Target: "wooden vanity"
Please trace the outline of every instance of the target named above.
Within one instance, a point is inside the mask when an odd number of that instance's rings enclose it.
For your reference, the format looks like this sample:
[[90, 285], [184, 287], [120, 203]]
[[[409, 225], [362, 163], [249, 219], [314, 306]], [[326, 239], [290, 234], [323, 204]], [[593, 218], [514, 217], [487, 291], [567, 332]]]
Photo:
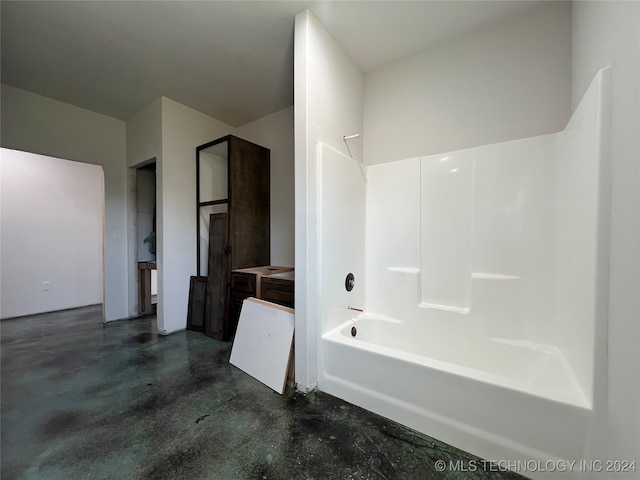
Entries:
[[243, 300], [249, 297], [259, 298], [268, 301], [292, 308], [294, 307], [294, 298], [293, 294], [294, 282], [294, 268], [285, 266], [274, 266], [268, 265], [231, 270], [231, 289], [229, 307], [229, 317], [231, 325], [237, 325]]
[[289, 307], [294, 309], [294, 285], [295, 271], [287, 271], [289, 272], [284, 272], [267, 275], [262, 277], [260, 289], [260, 298], [267, 301]]

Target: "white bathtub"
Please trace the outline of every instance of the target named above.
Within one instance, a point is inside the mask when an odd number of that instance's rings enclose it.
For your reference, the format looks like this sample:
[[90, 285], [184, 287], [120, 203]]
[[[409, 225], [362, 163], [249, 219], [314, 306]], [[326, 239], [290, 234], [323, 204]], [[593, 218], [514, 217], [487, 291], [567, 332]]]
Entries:
[[[418, 325], [378, 316], [364, 315], [335, 328], [322, 337], [322, 368], [321, 385], [323, 390], [449, 443], [492, 460], [521, 460], [580, 459], [587, 441], [592, 411], [561, 352], [535, 345], [515, 345], [499, 339], [488, 342], [457, 342], [455, 338], [446, 339], [420, 331]], [[355, 326], [358, 331], [353, 338], [350, 329]]]
[[[318, 148], [318, 283], [309, 283], [307, 310], [317, 314], [318, 350], [318, 388], [489, 460], [582, 460], [594, 455], [600, 420], [606, 418], [606, 345], [608, 254], [607, 153], [610, 71], [601, 69], [563, 132], [367, 166], [321, 143]], [[353, 320], [353, 308], [384, 314], [392, 318], [369, 315]], [[355, 288], [345, 290], [346, 274], [355, 274]], [[349, 332], [354, 323], [358, 332], [354, 339]], [[526, 472], [526, 476], [539, 477], [542, 472]]]

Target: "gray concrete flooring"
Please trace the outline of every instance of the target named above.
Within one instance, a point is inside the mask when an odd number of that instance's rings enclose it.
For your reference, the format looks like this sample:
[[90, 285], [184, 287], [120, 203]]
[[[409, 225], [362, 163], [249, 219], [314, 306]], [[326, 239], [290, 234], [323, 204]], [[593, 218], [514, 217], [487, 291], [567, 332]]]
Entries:
[[348, 479], [523, 479], [514, 473], [478, 469], [474, 471], [437, 471], [436, 461], [443, 460], [449, 465], [469, 465], [478, 458], [319, 391], [305, 396], [289, 389], [283, 397], [228, 363], [231, 344], [214, 341], [200, 333], [187, 331], [164, 337], [157, 334], [155, 317], [102, 324], [101, 307], [97, 306], [2, 321], [1, 432], [1, 479]]

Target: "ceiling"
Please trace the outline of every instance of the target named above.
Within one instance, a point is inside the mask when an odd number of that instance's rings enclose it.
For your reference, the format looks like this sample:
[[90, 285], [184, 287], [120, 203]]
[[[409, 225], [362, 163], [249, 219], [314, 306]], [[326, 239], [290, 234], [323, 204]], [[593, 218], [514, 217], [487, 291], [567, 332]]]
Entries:
[[126, 120], [162, 95], [234, 126], [240, 126], [293, 104], [293, 43], [295, 15], [308, 7], [365, 74], [465, 33], [524, 11], [541, 3], [537, 1], [165, 1], [2, 1], [1, 6], [1, 79], [4, 83], [116, 118]]

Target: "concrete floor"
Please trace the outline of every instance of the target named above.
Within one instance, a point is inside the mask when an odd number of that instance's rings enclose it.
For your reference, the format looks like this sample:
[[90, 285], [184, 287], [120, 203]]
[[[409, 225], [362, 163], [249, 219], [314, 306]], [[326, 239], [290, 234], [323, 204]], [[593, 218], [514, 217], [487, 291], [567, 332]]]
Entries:
[[[185, 331], [166, 337], [158, 336], [154, 317], [103, 324], [99, 306], [2, 321], [1, 433], [2, 439], [1, 475], [3, 479], [276, 479], [523, 479], [515, 473], [466, 468], [478, 459], [431, 438], [321, 392], [304, 395], [288, 390], [283, 397], [228, 363], [231, 344], [218, 342], [196, 332]], [[464, 468], [437, 471], [438, 459]]]

